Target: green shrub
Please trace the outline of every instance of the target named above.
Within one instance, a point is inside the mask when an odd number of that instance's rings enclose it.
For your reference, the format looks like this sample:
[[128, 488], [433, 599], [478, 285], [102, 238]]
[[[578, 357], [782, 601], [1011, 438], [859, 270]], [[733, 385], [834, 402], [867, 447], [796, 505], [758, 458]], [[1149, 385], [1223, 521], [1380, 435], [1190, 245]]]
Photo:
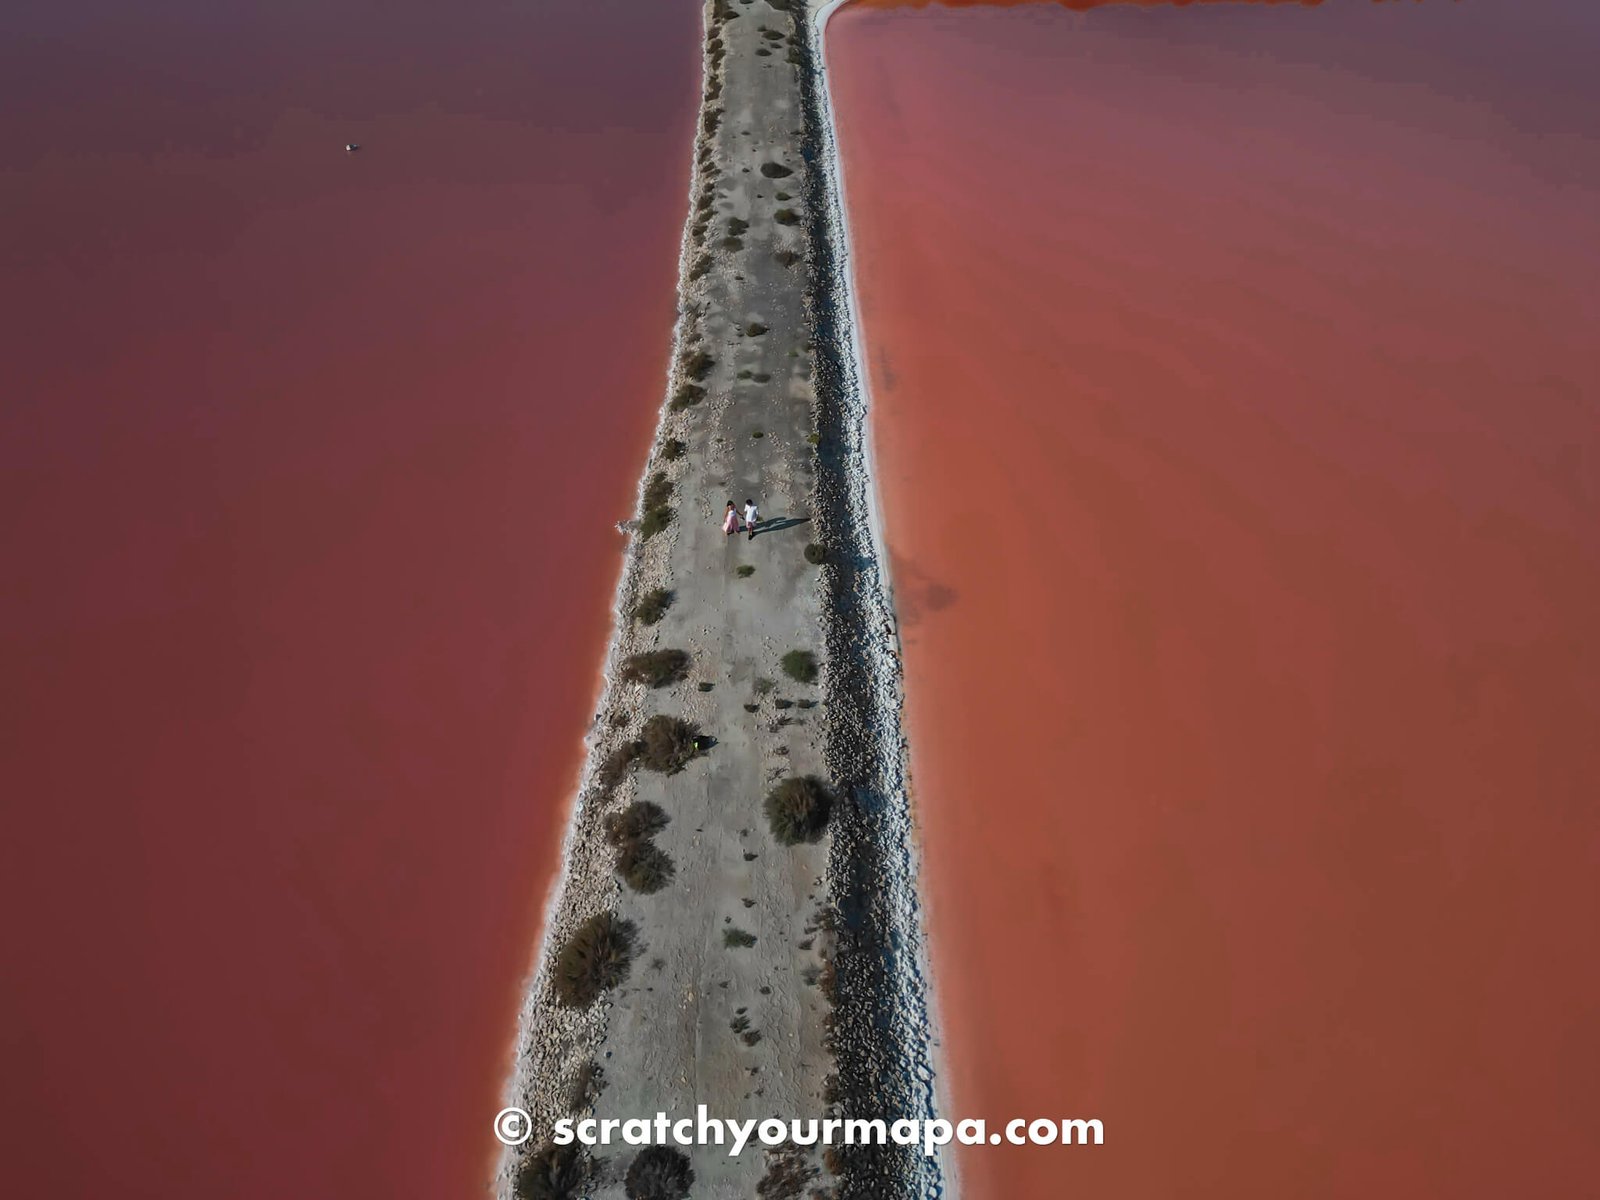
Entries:
[[679, 718], [659, 714], [647, 720], [642, 730], [638, 750], [638, 761], [649, 770], [671, 774], [681, 769], [699, 753], [699, 732], [696, 726]]
[[608, 911], [593, 915], [573, 932], [557, 957], [553, 975], [553, 984], [557, 1000], [568, 1007], [588, 1007], [605, 991], [623, 982], [628, 975], [636, 934], [636, 926]]
[[806, 545], [804, 552], [805, 560], [814, 565], [821, 565], [826, 559], [826, 551], [823, 545], [813, 542]]
[[792, 169], [775, 162], [765, 162], [760, 167], [760, 174], [767, 178], [772, 179], [786, 178], [793, 175]]
[[776, 252], [775, 257], [780, 264], [786, 267], [791, 267], [800, 259], [800, 255], [793, 250], [783, 249]]
[[813, 684], [818, 676], [818, 667], [815, 657], [809, 650], [793, 650], [784, 655], [781, 661], [781, 666], [785, 674], [797, 682], [805, 684]]
[[656, 587], [645, 592], [636, 603], [632, 611], [633, 618], [644, 625], [654, 625], [662, 619], [670, 607], [673, 599], [673, 593], [666, 588]]
[[756, 936], [738, 928], [729, 928], [724, 930], [723, 938], [725, 946], [729, 948], [746, 948], [755, 944], [757, 940]]
[[795, 210], [788, 208], [780, 208], [774, 214], [774, 220], [779, 224], [789, 226], [798, 225], [800, 218], [798, 214]]
[[687, 444], [679, 439], [667, 439], [662, 446], [661, 454], [663, 459], [670, 462], [677, 461], [683, 457], [687, 450]]
[[737, 567], [736, 574], [742, 578], [747, 578], [751, 576], [755, 573], [755, 567], [747, 564]]
[[669, 818], [658, 804], [646, 801], [635, 801], [618, 812], [610, 814], [604, 820], [605, 839], [615, 848], [630, 842], [651, 838], [667, 826]]
[[774, 838], [783, 845], [817, 842], [826, 828], [832, 805], [832, 797], [826, 785], [814, 776], [786, 778], [770, 792], [765, 801], [764, 808]]
[[745, 332], [748, 337], [758, 337], [764, 335], [769, 331], [769, 327], [759, 322], [752, 322], [746, 327]]
[[643, 684], [653, 688], [665, 687], [682, 681], [687, 676], [690, 660], [688, 653], [677, 649], [663, 649], [634, 654], [624, 660], [619, 671], [620, 677], [626, 682]]
[[629, 1168], [625, 1178], [625, 1193], [629, 1200], [685, 1200], [696, 1178], [687, 1156], [677, 1149], [667, 1146], [649, 1146], [641, 1151]]
[[517, 1169], [514, 1186], [514, 1194], [518, 1200], [571, 1200], [579, 1194], [586, 1181], [588, 1173], [584, 1162], [576, 1147], [571, 1145], [553, 1146], [544, 1147], [526, 1158]]

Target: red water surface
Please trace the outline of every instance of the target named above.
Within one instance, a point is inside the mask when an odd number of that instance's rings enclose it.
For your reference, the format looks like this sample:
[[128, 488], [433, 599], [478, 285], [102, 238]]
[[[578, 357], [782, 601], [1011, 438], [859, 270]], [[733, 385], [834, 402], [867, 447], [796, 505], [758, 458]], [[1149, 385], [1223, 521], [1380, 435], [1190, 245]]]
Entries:
[[1519, 3], [1176, 8], [843, 10], [829, 36], [875, 403], [874, 430], [905, 641], [915, 787], [955, 1116], [1100, 1117], [1103, 1148], [971, 1149], [960, 1158], [968, 1197], [1579, 1197], [1600, 1173], [1600, 959], [1590, 949], [1600, 898], [1600, 663], [1594, 629], [1600, 606], [1600, 77], [1589, 69], [1600, 13], [1578, 0]]
[[543, 3], [310, 0], [9, 0], [0, 50], [0, 487], [3, 793], [5, 1160], [0, 1189], [13, 1196], [448, 1197], [481, 1193], [520, 997], [592, 706], [626, 515], [663, 386], [698, 83], [698, 7], [693, 1], [547, 0]]

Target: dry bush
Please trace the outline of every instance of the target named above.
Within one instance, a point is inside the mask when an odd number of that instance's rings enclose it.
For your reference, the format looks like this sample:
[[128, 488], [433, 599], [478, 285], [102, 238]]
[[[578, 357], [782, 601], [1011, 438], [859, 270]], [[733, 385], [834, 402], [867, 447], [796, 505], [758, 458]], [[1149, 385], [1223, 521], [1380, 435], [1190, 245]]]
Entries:
[[659, 507], [665, 504], [672, 496], [674, 488], [669, 478], [662, 472], [655, 472], [647, 483], [643, 493], [643, 504], [646, 509]]
[[682, 359], [682, 364], [684, 372], [689, 378], [702, 381], [715, 362], [715, 358], [702, 349], [695, 349], [685, 354]]
[[612, 751], [603, 762], [599, 770], [599, 783], [608, 791], [614, 789], [625, 777], [638, 757], [639, 747], [636, 742], [625, 742]]
[[638, 761], [649, 770], [670, 774], [679, 771], [699, 753], [699, 732], [696, 726], [679, 718], [659, 713], [645, 722], [638, 745]]
[[673, 485], [664, 472], [656, 472], [647, 483], [642, 497], [643, 509], [639, 529], [642, 538], [648, 538], [664, 530], [672, 520], [675, 511], [667, 503], [673, 492]]
[[766, 1150], [767, 1171], [757, 1185], [756, 1191], [761, 1200], [800, 1200], [808, 1184], [818, 1175], [818, 1170], [809, 1163], [809, 1152], [803, 1147], [789, 1143], [782, 1146]]
[[633, 618], [643, 624], [650, 625], [658, 623], [670, 608], [674, 595], [669, 589], [657, 587], [646, 591], [634, 606], [632, 613]]
[[641, 1151], [630, 1166], [625, 1176], [625, 1193], [629, 1200], [685, 1200], [693, 1184], [695, 1176], [687, 1156], [677, 1149], [666, 1146], [649, 1146]]
[[822, 781], [813, 776], [787, 778], [780, 783], [767, 796], [764, 807], [773, 836], [783, 845], [818, 842], [826, 828], [833, 801], [830, 791]]
[[632, 890], [644, 894], [652, 894], [659, 891], [669, 883], [675, 874], [675, 866], [670, 856], [648, 838], [625, 842], [619, 848], [616, 861], [616, 871]]
[[604, 822], [604, 832], [609, 845], [620, 847], [629, 842], [650, 838], [665, 828], [669, 820], [665, 811], [656, 803], [645, 801], [635, 801], [617, 813], [608, 814]]
[[623, 982], [628, 975], [636, 934], [636, 926], [608, 911], [593, 915], [573, 932], [557, 957], [553, 973], [553, 986], [558, 1002], [565, 1006], [587, 1008], [605, 991]]
[[575, 1071], [567, 1086], [567, 1100], [570, 1111], [580, 1113], [589, 1108], [600, 1093], [604, 1085], [604, 1071], [592, 1057], [583, 1061]]
[[643, 684], [653, 688], [665, 687], [682, 681], [687, 677], [690, 660], [688, 653], [677, 649], [662, 649], [637, 653], [626, 658], [619, 667], [619, 675], [626, 682]]
[[760, 174], [769, 179], [785, 178], [793, 175], [792, 169], [775, 162], [766, 162], [761, 165]]
[[513, 1191], [518, 1200], [570, 1200], [580, 1194], [588, 1174], [584, 1161], [574, 1145], [552, 1146], [542, 1148], [526, 1158], [517, 1170]]
[[669, 506], [660, 506], [646, 511], [640, 522], [639, 530], [641, 537], [648, 539], [665, 530], [670, 524], [674, 515], [674, 510]]

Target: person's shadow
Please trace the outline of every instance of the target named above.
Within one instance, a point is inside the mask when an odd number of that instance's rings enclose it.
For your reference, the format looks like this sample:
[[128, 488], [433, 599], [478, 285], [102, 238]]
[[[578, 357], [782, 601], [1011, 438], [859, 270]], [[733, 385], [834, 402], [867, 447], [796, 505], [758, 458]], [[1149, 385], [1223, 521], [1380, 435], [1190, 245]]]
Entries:
[[757, 535], [780, 531], [811, 522], [810, 516], [800, 517], [771, 518], [761, 522], [755, 531]]

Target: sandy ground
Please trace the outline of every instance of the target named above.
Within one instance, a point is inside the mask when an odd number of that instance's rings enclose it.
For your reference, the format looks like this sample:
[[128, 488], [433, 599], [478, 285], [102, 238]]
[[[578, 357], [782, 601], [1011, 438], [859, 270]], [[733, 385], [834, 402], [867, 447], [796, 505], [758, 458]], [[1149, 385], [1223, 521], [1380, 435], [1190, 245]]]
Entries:
[[[919, 938], [916, 934], [899, 715], [898, 652], [866, 513], [860, 412], [818, 401], [817, 387], [843, 397], [854, 374], [847, 315], [819, 313], [813, 273], [832, 264], [832, 223], [823, 210], [831, 182], [805, 163], [832, 146], [817, 135], [816, 78], [806, 73], [808, 27], [762, 0], [707, 5], [710, 42], [671, 394], [690, 381], [683, 360], [697, 350], [715, 360], [697, 379], [706, 394], [690, 406], [667, 404], [646, 478], [661, 470], [673, 481], [676, 518], [664, 533], [634, 538], [618, 604], [623, 615], [648, 587], [671, 588], [673, 606], [654, 627], [619, 617], [587, 770], [568, 838], [565, 872], [545, 937], [551, 955], [585, 916], [609, 908], [639, 930], [629, 977], [587, 1011], [552, 1004], [543, 963], [530, 989], [510, 1100], [535, 1114], [536, 1137], [506, 1160], [500, 1190], [509, 1195], [519, 1157], [538, 1148], [555, 1119], [573, 1114], [621, 1118], [694, 1115], [698, 1104], [725, 1119], [916, 1115], [932, 1104]], [[783, 1188], [767, 1176], [772, 1159], [757, 1146], [735, 1158], [716, 1148], [689, 1150], [699, 1196], [763, 1195], [887, 1195], [885, 1181], [918, 1172], [894, 1151], [853, 1168], [856, 1185], [835, 1179], [816, 1149]], [[689, 718], [715, 741], [709, 752], [673, 776], [637, 771], [608, 795], [592, 768], [656, 712]], [[655, 839], [677, 871], [669, 886], [648, 896], [620, 886], [600, 830], [604, 816], [637, 799], [661, 805], [671, 821]], [[785, 848], [770, 835], [761, 802], [775, 782], [788, 775], [821, 775], [840, 789], [831, 832], [816, 844]], [[689, 651], [693, 662], [686, 682], [655, 690], [614, 680], [623, 655], [662, 647]], [[632, 1148], [598, 1149], [586, 1195], [619, 1197]], [[726, 500], [757, 501], [764, 521], [756, 538], [725, 535], [720, 526]], [[824, 670], [813, 686], [788, 680], [779, 661], [795, 649], [814, 652]], [[808, 542], [828, 544], [827, 567], [806, 560]], [[831, 960], [841, 940], [852, 950], [834, 982]], [[675, 461], [659, 453], [670, 438], [688, 447]], [[581, 1093], [592, 1063], [600, 1086]], [[755, 941], [730, 945], [733, 930]]]

